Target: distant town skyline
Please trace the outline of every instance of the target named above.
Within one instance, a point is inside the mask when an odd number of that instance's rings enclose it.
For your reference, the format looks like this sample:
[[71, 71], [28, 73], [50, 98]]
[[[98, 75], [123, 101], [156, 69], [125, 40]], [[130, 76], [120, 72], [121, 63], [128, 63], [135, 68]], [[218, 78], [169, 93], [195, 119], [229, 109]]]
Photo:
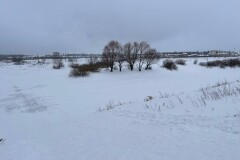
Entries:
[[94, 0], [43, 0], [39, 1], [23, 0], [0, 0], [0, 54], [50, 54], [55, 51], [63, 53], [101, 53], [105, 44], [112, 40], [117, 40], [123, 44], [130, 41], [147, 41], [151, 46], [161, 52], [174, 51], [202, 51], [211, 50], [240, 51], [240, 22], [239, 18], [240, 12], [239, 8], [240, 4], [240, 0], [213, 0], [209, 1], [205, 0], [142, 0], [123, 0], [119, 1], [113, 0], [104, 0], [100, 1]]

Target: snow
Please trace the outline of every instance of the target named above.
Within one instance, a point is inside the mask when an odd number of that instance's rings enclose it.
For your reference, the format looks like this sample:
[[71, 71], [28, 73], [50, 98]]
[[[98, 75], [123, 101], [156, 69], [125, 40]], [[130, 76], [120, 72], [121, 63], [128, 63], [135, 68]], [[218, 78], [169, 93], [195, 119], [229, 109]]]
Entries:
[[[200, 88], [210, 87], [218, 82], [232, 82], [231, 87], [239, 86], [240, 74], [240, 68], [228, 68], [224, 69], [216, 68], [207, 68], [192, 64], [194, 59], [188, 59], [186, 66], [178, 66], [178, 71], [170, 71], [160, 67], [161, 62], [153, 66], [153, 70], [140, 72], [136, 71], [131, 72], [125, 68], [123, 72], [115, 71], [111, 73], [105, 70], [93, 74], [89, 77], [79, 78], [72, 78], [68, 76], [70, 69], [67, 64], [60, 70], [54, 70], [51, 65], [24, 65], [0, 64], [0, 137], [6, 140], [0, 144], [0, 160], [7, 160], [45, 160], [104, 159], [108, 160], [116, 159], [120, 160], [133, 159], [143, 160], [147, 159], [182, 160], [202, 159], [206, 160], [210, 159], [227, 160], [240, 158], [239, 146], [240, 142], [240, 100], [239, 95], [230, 95], [217, 100], [208, 99], [205, 104], [196, 104]], [[113, 105], [113, 109], [106, 109], [109, 102]], [[148, 101], [148, 96], [154, 97]], [[204, 58], [198, 61], [206, 61]], [[183, 105], [178, 99], [182, 99]], [[167, 95], [165, 98], [160, 95]]]

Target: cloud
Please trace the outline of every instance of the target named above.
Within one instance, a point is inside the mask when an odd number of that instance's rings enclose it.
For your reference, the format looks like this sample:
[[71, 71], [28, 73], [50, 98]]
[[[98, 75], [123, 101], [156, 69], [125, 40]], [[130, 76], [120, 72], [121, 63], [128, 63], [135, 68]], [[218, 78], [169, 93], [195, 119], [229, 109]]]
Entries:
[[143, 0], [123, 0], [119, 1], [113, 0], [43, 0], [39, 1], [23, 0], [1, 0], [0, 5], [0, 53], [5, 53], [12, 54], [16, 53], [27, 54], [45, 54], [57, 51], [71, 53], [79, 53], [83, 52], [94, 53], [101, 53], [104, 45], [110, 40], [115, 39], [123, 43], [130, 41], [147, 41], [154, 47], [161, 51], [176, 51], [220, 49], [225, 50], [240, 50], [240, 40], [239, 33], [240, 23], [239, 19], [240, 11], [238, 7], [240, 5], [240, 1], [236, 0], [213, 0], [209, 1], [205, 0]]

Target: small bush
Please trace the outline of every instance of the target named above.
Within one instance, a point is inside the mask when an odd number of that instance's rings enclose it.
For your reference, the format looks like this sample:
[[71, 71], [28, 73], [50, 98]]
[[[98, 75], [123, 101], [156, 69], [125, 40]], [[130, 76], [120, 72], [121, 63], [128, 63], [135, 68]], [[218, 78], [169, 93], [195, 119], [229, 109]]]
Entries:
[[77, 69], [75, 68], [71, 70], [70, 75], [72, 77], [80, 77], [78, 76], [83, 77], [89, 76], [90, 72], [85, 70], [86, 69], [84, 69], [80, 67], [80, 68]]
[[177, 70], [177, 65], [171, 60], [169, 59], [167, 59], [163, 61], [163, 66], [161, 66], [169, 70]]
[[181, 65], [186, 65], [186, 60], [182, 59], [177, 59], [175, 62], [176, 64]]
[[196, 58], [193, 63], [196, 64], [198, 63], [198, 60]]

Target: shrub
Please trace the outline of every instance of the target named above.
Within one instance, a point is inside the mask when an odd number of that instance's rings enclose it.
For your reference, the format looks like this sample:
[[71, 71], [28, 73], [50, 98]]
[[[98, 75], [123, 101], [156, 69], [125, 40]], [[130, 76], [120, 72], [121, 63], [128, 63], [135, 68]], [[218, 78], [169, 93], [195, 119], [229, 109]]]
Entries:
[[175, 62], [176, 64], [181, 65], [186, 65], [186, 60], [182, 59], [177, 59]]
[[175, 63], [171, 60], [169, 59], [167, 59], [163, 61], [163, 67], [169, 70], [177, 70], [177, 67]]
[[240, 59], [236, 58], [234, 59], [218, 60], [211, 61], [205, 62], [198, 63], [200, 64], [198, 65], [209, 67], [219, 67], [223, 68], [228, 67], [236, 67], [236, 66], [240, 67]]
[[98, 71], [102, 68], [105, 68], [106, 66], [106, 64], [102, 62], [98, 62], [94, 64], [81, 64], [83, 65], [78, 64], [74, 64], [74, 63], [69, 65], [72, 69], [70, 73], [70, 76], [74, 76], [75, 77], [79, 76], [83, 77], [87, 76], [92, 72], [100, 72]]
[[198, 60], [196, 58], [193, 63], [196, 64], [198, 63]]
[[81, 67], [77, 69], [75, 68], [71, 70], [70, 75], [72, 77], [80, 77], [78, 76], [83, 77], [89, 76], [90, 72]]
[[240, 66], [240, 59], [234, 58], [236, 59], [229, 59], [227, 62], [230, 68], [231, 67]]

